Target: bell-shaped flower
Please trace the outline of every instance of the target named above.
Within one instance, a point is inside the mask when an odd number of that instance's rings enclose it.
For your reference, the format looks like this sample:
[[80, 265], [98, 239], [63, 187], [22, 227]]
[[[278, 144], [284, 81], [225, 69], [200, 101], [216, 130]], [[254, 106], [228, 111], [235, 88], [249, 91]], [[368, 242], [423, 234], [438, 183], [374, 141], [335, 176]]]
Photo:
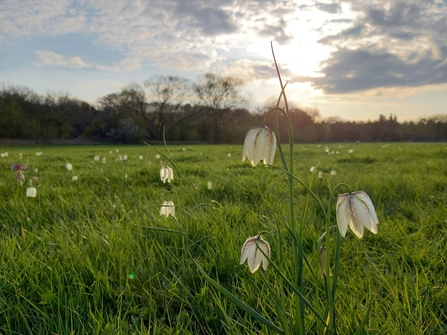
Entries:
[[164, 215], [167, 217], [170, 215], [174, 217], [175, 217], [175, 207], [173, 201], [164, 201], [160, 209], [160, 215]]
[[38, 190], [34, 187], [29, 187], [26, 192], [26, 197], [36, 197], [37, 191]]
[[361, 239], [363, 237], [364, 227], [365, 227], [373, 233], [377, 235], [378, 231], [377, 226], [379, 223], [374, 207], [368, 195], [363, 191], [355, 191], [357, 192], [341, 194], [338, 197], [336, 208], [336, 216], [340, 234], [344, 237], [346, 234], [348, 226], [349, 226], [356, 236]]
[[262, 262], [263, 269], [267, 270], [271, 253], [271, 250], [268, 242], [263, 239], [260, 235], [255, 236], [247, 238], [242, 248], [241, 252], [240, 265], [247, 261], [249, 268], [250, 272], [253, 273], [259, 268]]
[[270, 165], [273, 163], [276, 149], [276, 136], [272, 130], [265, 126], [256, 126], [258, 127], [253, 127], [248, 130], [245, 137], [243, 150], [242, 161], [243, 161], [247, 158], [254, 167], [262, 160], [265, 165]]
[[172, 168], [167, 166], [163, 166], [160, 170], [160, 177], [162, 182], [166, 184], [166, 180], [169, 184], [174, 178], [173, 170]]

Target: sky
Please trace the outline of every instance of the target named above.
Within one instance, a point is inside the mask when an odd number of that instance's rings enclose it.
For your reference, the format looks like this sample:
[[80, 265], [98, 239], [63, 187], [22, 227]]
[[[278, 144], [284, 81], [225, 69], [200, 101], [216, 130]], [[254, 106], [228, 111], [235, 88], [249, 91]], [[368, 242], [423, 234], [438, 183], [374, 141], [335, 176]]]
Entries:
[[406, 0], [402, 1], [360, 0], [334, 1], [218, 0], [0, 0], [0, 86], [24, 86], [44, 95], [49, 93], [64, 94], [94, 104], [98, 98], [114, 93], [133, 83], [140, 84], [157, 75], [182, 77], [196, 82], [207, 72], [244, 79], [243, 92], [250, 96], [249, 110], [254, 112], [279, 95], [280, 91], [272, 57], [271, 42], [284, 81], [288, 82], [286, 92], [289, 100], [294, 106], [317, 110], [322, 118], [340, 118], [347, 121], [375, 121], [382, 115], [394, 115], [401, 122], [447, 113], [447, 0]]

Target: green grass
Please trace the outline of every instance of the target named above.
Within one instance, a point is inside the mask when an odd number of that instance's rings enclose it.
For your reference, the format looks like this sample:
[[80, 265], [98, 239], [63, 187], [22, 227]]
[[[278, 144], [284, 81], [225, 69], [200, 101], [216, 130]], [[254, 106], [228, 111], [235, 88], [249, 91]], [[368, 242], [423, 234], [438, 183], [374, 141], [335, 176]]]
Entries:
[[[0, 157], [0, 334], [266, 334], [270, 331], [236, 307], [207, 283], [194, 264], [194, 258], [208, 274], [235, 295], [279, 326], [268, 287], [278, 288], [280, 283], [273, 269], [250, 274], [246, 265], [239, 266], [240, 249], [246, 238], [267, 230], [273, 234], [264, 236], [272, 247], [272, 259], [287, 275], [292, 253], [285, 244], [280, 258], [278, 236], [287, 221], [288, 205], [287, 178], [281, 171], [241, 162], [242, 146], [184, 146], [168, 147], [178, 168], [172, 184], [162, 184], [159, 175], [160, 163], [155, 150], [147, 146], [29, 147], [0, 148], [0, 152], [8, 152], [8, 157]], [[361, 241], [350, 232], [342, 241], [340, 277], [336, 299], [337, 327], [339, 335], [354, 332], [368, 306], [372, 304], [370, 317], [365, 328], [367, 334], [441, 334], [447, 332], [447, 148], [446, 144], [394, 143], [390, 144], [328, 144], [330, 155], [325, 150], [325, 145], [296, 145], [294, 157], [294, 174], [308, 183], [311, 177], [310, 168], [317, 165], [323, 176], [314, 180], [313, 191], [327, 204], [330, 191], [337, 183], [345, 182], [354, 190], [366, 190], [374, 204], [380, 222], [377, 236], [367, 231]], [[305, 225], [304, 249], [311, 265], [318, 263], [318, 239], [324, 230], [324, 215], [311, 200]], [[175, 202], [177, 220], [159, 215], [160, 205], [167, 199]], [[312, 299], [319, 284], [306, 266], [304, 275], [308, 298]], [[296, 215], [300, 220], [306, 195], [305, 189], [297, 184], [295, 193]], [[14, 163], [27, 163], [26, 182], [20, 185], [10, 167]], [[36, 199], [24, 197], [31, 176], [38, 176]], [[315, 318], [308, 312], [308, 334], [316, 333]], [[106, 158], [106, 162], [94, 161], [94, 155]], [[72, 172], [65, 169], [67, 161], [73, 165]], [[119, 155], [127, 155], [128, 160], [117, 160]], [[213, 189], [208, 191], [207, 182], [212, 181]], [[165, 147], [156, 148], [168, 156]], [[72, 181], [73, 174], [79, 177], [77, 182]], [[281, 165], [278, 156], [274, 165]], [[317, 308], [324, 310], [323, 301]]]

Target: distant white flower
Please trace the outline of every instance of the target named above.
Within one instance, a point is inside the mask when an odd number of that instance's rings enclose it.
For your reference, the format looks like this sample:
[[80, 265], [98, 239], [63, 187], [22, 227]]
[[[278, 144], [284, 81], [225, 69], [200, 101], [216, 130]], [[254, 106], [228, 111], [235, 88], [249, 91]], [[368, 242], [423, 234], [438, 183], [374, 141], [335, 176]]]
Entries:
[[72, 181], [75, 182], [78, 180], [78, 176], [72, 176]]
[[139, 155], [139, 159], [142, 160], [143, 160], [143, 156], [141, 155]]
[[123, 157], [123, 160], [127, 160], [127, 155], [123, 155], [122, 159]]
[[334, 170], [331, 170], [330, 174], [332, 175], [336, 175], [338, 173]]
[[227, 156], [230, 158], [231, 158], [232, 154], [230, 153], [229, 152]]
[[102, 160], [103, 163], [107, 162], [106, 161], [106, 157], [103, 157]]
[[66, 163], [66, 165], [65, 165], [67, 170], [70, 171], [72, 170], [72, 164], [68, 163]]
[[310, 172], [314, 172], [315, 168], [315, 166], [313, 166], [310, 168]]
[[349, 153], [353, 153], [353, 149], [349, 149], [348, 152]]
[[318, 173], [318, 178], [321, 178], [319, 179], [323, 178], [323, 173], [324, 172], [320, 171]]
[[[248, 266], [251, 273], [254, 273], [260, 266], [262, 262], [263, 270], [267, 270], [271, 253], [270, 247], [268, 242], [263, 239], [260, 235], [255, 236], [247, 238], [242, 248], [241, 253], [240, 264], [243, 264], [247, 259]], [[264, 254], [259, 250], [260, 248], [264, 253]]]
[[113, 153], [110, 149], [109, 153], [112, 154]]
[[174, 180], [173, 170], [172, 168], [167, 166], [163, 166], [160, 170], [160, 177], [162, 182], [166, 184], [166, 180], [170, 184], [172, 180]]
[[181, 148], [183, 149], [181, 150], [185, 152], [187, 150], [185, 148]]
[[160, 155], [158, 154], [156, 155], [155, 156], [156, 159], [160, 159]]
[[336, 216], [339, 230], [343, 238], [346, 234], [348, 226], [349, 226], [356, 236], [361, 239], [363, 237], [364, 227], [365, 227], [373, 233], [377, 235], [378, 229], [377, 230], [378, 219], [374, 207], [368, 195], [363, 191], [357, 191], [350, 194], [349, 193], [341, 194], [338, 197], [336, 208]]
[[272, 130], [265, 126], [256, 126], [258, 127], [253, 127], [248, 130], [245, 137], [243, 150], [242, 161], [243, 161], [247, 158], [254, 167], [262, 160], [265, 165], [269, 165], [273, 164], [276, 148], [276, 136]]
[[117, 154], [119, 151], [119, 149], [116, 149]]
[[213, 186], [213, 183], [210, 181], [209, 180], [207, 184], [208, 190], [212, 190]]
[[94, 156], [94, 161], [99, 161], [100, 157], [97, 155]]
[[174, 217], [175, 217], [175, 206], [173, 202], [174, 201], [164, 201], [160, 209], [160, 215], [164, 215], [167, 217], [170, 215]]
[[26, 192], [26, 197], [36, 197], [37, 191], [38, 190], [34, 187], [29, 187]]

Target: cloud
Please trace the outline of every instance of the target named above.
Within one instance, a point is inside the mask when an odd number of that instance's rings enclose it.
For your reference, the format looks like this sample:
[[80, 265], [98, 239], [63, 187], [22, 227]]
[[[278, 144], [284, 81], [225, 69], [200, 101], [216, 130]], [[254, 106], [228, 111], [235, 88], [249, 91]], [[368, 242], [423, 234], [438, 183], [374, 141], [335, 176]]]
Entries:
[[341, 5], [338, 3], [332, 3], [328, 4], [319, 2], [316, 2], [315, 5], [317, 8], [321, 10], [332, 14], [336, 14], [341, 12]]
[[325, 93], [338, 94], [393, 87], [419, 87], [447, 83], [447, 26], [445, 18], [447, 14], [447, 2], [438, 2], [424, 3], [415, 0], [390, 2], [380, 1], [374, 2], [349, 0], [350, 8], [353, 12], [352, 22], [349, 26], [334, 34], [320, 38], [319, 43], [333, 47], [333, 51], [328, 59], [321, 63], [321, 76], [317, 78], [294, 77], [294, 81], [303, 80], [309, 80], [316, 89], [323, 89]]
[[[277, 75], [274, 63], [267, 61], [238, 60], [228, 65], [220, 65], [213, 68], [212, 71], [220, 74], [224, 76], [231, 76], [236, 77], [242, 79], [245, 83], [276, 79]], [[292, 74], [284, 65], [280, 64], [279, 65], [283, 79], [292, 76]]]
[[36, 50], [35, 53], [37, 57], [35, 64], [42, 67], [49, 66], [68, 68], [76, 69], [87, 68], [95, 68], [100, 70], [109, 71], [130, 71], [140, 69], [141, 67], [140, 59], [136, 58], [126, 58], [120, 61], [119, 65], [114, 65], [110, 66], [89, 64], [83, 61], [80, 56], [70, 56], [59, 54], [49, 51]]
[[204, 36], [214, 36], [222, 34], [231, 34], [238, 31], [237, 23], [234, 19], [230, 11], [223, 8], [219, 8], [219, 4], [221, 6], [226, 2], [212, 4], [208, 1], [177, 1], [175, 8], [174, 14], [178, 21], [178, 28], [189, 30], [194, 29]]
[[67, 56], [48, 51], [37, 50], [35, 53], [37, 57], [36, 65], [41, 66], [52, 66], [61, 67], [74, 68], [78, 69], [92, 67], [86, 63], [78, 56]]
[[[435, 59], [429, 54], [425, 55], [415, 62], [409, 62], [400, 58], [393, 54], [385, 51], [365, 50], [358, 49], [354, 50], [344, 49], [340, 49], [333, 53], [329, 59], [323, 63], [323, 71], [325, 76], [318, 78], [307, 78], [312, 82], [314, 87], [318, 89], [323, 89], [326, 93], [333, 94], [345, 93], [368, 90], [377, 88], [396, 87], [414, 87], [423, 86], [431, 84], [438, 84], [447, 83], [447, 62], [442, 59]], [[302, 80], [306, 78], [300, 78]]]
[[279, 43], [281, 45], [289, 43], [293, 40], [293, 37], [286, 33], [285, 30], [287, 26], [286, 21], [282, 18], [273, 24], [264, 23], [262, 28], [257, 31], [259, 36], [270, 38], [269, 39]]

